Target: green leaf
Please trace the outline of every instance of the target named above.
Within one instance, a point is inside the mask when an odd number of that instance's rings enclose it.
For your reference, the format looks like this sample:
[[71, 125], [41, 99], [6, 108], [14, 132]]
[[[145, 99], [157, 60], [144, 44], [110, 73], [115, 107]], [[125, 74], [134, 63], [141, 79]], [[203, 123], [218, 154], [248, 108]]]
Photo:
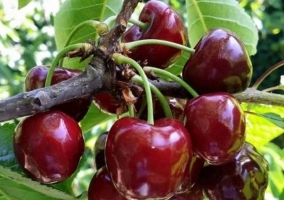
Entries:
[[[55, 38], [58, 51], [62, 50], [67, 39], [69, 35], [73, 28], [84, 21], [93, 19], [101, 22], [111, 16], [115, 15], [119, 12], [122, 5], [123, 0], [86, 0], [82, 1], [74, 0], [66, 0], [61, 6], [59, 11], [56, 15], [54, 20], [55, 34]], [[84, 42], [91, 39], [93, 41], [97, 39], [97, 33], [93, 27], [84, 27], [74, 35], [72, 39], [70, 44]], [[78, 59], [73, 59], [67, 60], [65, 59], [64, 63], [64, 67], [70, 68], [83, 69], [88, 61], [78, 64]]]
[[84, 118], [80, 123], [81, 128], [84, 134], [85, 133], [87, 132], [95, 126], [112, 118], [116, 117], [116, 115], [110, 115], [102, 111], [96, 106], [92, 104], [87, 114]]
[[13, 150], [13, 132], [15, 128], [16, 125], [11, 123], [7, 123], [1, 126], [0, 127], [0, 165], [11, 168], [15, 169], [18, 168], [17, 162], [15, 159], [14, 153]]
[[29, 4], [32, 0], [18, 0], [18, 9], [20, 9], [24, 7]]
[[[284, 108], [282, 107], [273, 106], [265, 105], [253, 105], [253, 106], [249, 108], [249, 112], [255, 113], [253, 114], [247, 114], [246, 133], [246, 140], [251, 143], [258, 148], [264, 145], [280, 135], [284, 133], [283, 124], [283, 116], [274, 113], [284, 113]], [[246, 104], [242, 104], [244, 110], [248, 109], [248, 105]]]
[[166, 69], [168, 71], [175, 75], [180, 75], [182, 71], [185, 64], [189, 58], [190, 57], [190, 53], [188, 52], [183, 52], [183, 53], [179, 58], [173, 65]]
[[236, 0], [187, 0], [186, 3], [187, 8], [188, 26], [189, 41], [191, 46], [194, 47], [200, 39], [209, 29], [216, 28], [225, 28], [231, 31], [237, 35], [242, 41], [245, 45], [247, 50], [250, 55], [254, 55], [256, 52], [256, 47], [258, 40], [258, 32], [256, 27], [249, 15], [238, 4]]
[[51, 188], [47, 186], [41, 184], [37, 182], [22, 176], [22, 175], [16, 172], [11, 171], [9, 168], [7, 168], [0, 166], [0, 196], [1, 194], [7, 198], [8, 199], [17, 200], [15, 199], [28, 200], [34, 199], [47, 200], [59, 199], [64, 200], [75, 200], [76, 198], [59, 191]]

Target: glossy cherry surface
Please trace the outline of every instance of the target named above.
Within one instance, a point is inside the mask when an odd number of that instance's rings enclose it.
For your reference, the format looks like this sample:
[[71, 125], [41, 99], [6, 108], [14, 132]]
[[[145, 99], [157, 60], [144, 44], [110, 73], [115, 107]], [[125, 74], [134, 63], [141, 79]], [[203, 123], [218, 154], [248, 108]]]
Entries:
[[82, 155], [84, 151], [84, 141], [81, 130], [78, 124], [74, 119], [60, 111], [54, 110], [28, 117], [22, 120], [17, 126], [15, 130], [13, 143], [15, 156], [23, 170], [32, 178], [40, 182], [47, 184], [59, 182], [69, 178], [75, 171]]
[[197, 181], [198, 179], [198, 177], [205, 163], [203, 159], [199, 158], [194, 155], [191, 159], [188, 165], [183, 182], [180, 186], [177, 192], [178, 193], [184, 193], [188, 192]]
[[187, 165], [192, 155], [192, 151], [191, 140], [187, 131], [181, 123], [174, 119], [168, 118], [157, 120], [154, 125], [147, 124], [146, 121], [130, 117], [126, 117], [117, 120], [110, 130], [107, 139], [105, 152], [106, 162], [106, 166], [117, 189], [125, 196], [129, 198], [145, 199], [150, 198], [155, 199], [164, 198], [168, 198], [172, 196], [182, 182]]
[[[205, 195], [203, 193], [203, 188], [201, 184], [200, 183], [196, 183], [191, 189], [186, 191], [187, 192], [175, 194], [172, 198], [169, 199], [171, 200], [203, 200], [207, 199]], [[222, 199], [217, 199], [220, 200]]]
[[90, 183], [88, 190], [88, 200], [128, 200], [120, 194], [113, 185], [106, 167], [104, 167], [99, 170], [96, 173], [93, 177]]
[[215, 92], [220, 92], [237, 93], [245, 90], [249, 85], [252, 75], [252, 64], [249, 56], [242, 42], [232, 33], [224, 29], [213, 29], [208, 32], [198, 43], [195, 47], [195, 53], [191, 55], [191, 56], [185, 65], [183, 71], [183, 79], [200, 94]]
[[113, 114], [116, 114], [118, 109], [121, 107], [120, 102], [113, 97], [109, 92], [101, 92], [94, 95], [94, 102], [97, 107], [98, 105], [98, 108], [105, 112]]
[[264, 193], [268, 183], [268, 163], [260, 153], [250, 144], [246, 143], [240, 153], [236, 156], [234, 160], [224, 165], [216, 166], [208, 166], [203, 169], [200, 176], [200, 182], [203, 186], [205, 194], [211, 199], [237, 200], [241, 199], [252, 200], [257, 200], [264, 199]]
[[210, 94], [205, 94], [188, 101], [185, 107], [185, 117], [186, 121], [185, 126], [190, 134], [194, 145], [194, 150], [196, 154], [206, 160], [209, 164], [216, 165], [223, 164], [232, 160], [241, 149], [245, 141], [245, 130], [246, 124], [245, 119], [245, 115], [240, 105], [234, 97], [227, 93], [212, 93]]
[[[139, 19], [142, 22], [147, 23], [148, 27], [144, 30], [137, 25], [133, 25], [130, 29], [126, 31], [122, 37], [122, 42], [129, 42], [146, 39], [157, 39], [169, 41], [180, 44], [185, 45], [187, 40], [186, 39], [186, 33], [184, 23], [177, 13], [168, 5], [160, 1], [153, 0], [146, 3], [140, 14]], [[181, 50], [174, 48], [162, 45], [143, 45], [130, 50], [132, 52], [127, 55], [137, 61], [141, 61], [142, 62], [147, 61], [147, 65], [159, 68], [165, 68], [175, 61], [182, 52]]]
[[[84, 117], [88, 110], [91, 103], [91, 99], [79, 98], [80, 99], [76, 99], [69, 101], [69, 102], [54, 106], [52, 109], [60, 110], [69, 115], [78, 121], [79, 121]], [[44, 87], [49, 68], [46, 66], [36, 66], [31, 69], [27, 74], [25, 80], [24, 90], [26, 91], [30, 91]], [[60, 68], [55, 68], [51, 82], [51, 85], [58, 83], [71, 78], [79, 74], [82, 71]]]

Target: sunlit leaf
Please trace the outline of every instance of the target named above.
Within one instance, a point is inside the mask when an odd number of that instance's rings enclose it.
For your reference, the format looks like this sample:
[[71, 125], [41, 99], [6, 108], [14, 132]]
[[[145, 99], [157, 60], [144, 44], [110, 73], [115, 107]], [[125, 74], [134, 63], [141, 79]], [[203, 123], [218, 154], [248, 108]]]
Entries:
[[[82, 1], [74, 0], [66, 0], [61, 6], [59, 11], [56, 15], [54, 20], [55, 34], [56, 45], [58, 50], [62, 50], [67, 39], [71, 31], [79, 24], [87, 20], [96, 20], [101, 22], [111, 16], [116, 15], [120, 11], [123, 0], [86, 0]], [[93, 41], [97, 39], [97, 33], [93, 27], [84, 27], [74, 35], [72, 39], [70, 44], [84, 42], [88, 40], [93, 40]], [[79, 64], [78, 59], [72, 59], [64, 61], [64, 66], [68, 68], [72, 68], [83, 69], [85, 66], [87, 61]]]
[[[255, 105], [251, 107], [250, 106], [249, 112], [255, 113], [253, 114], [247, 114], [246, 132], [247, 136], [246, 137], [247, 141], [253, 144], [254, 146], [259, 147], [269, 142], [284, 133], [283, 124], [283, 116], [279, 115], [280, 113], [284, 113], [284, 108], [282, 107], [271, 106], [263, 105]], [[247, 105], [243, 104], [244, 110], [248, 110]]]
[[32, 0], [18, 0], [18, 9], [20, 9], [24, 7], [29, 4]]
[[188, 31], [190, 44], [193, 48], [200, 39], [209, 29], [216, 28], [225, 28], [232, 31], [234, 33], [241, 39], [250, 55], [254, 55], [256, 52], [256, 47], [258, 40], [258, 32], [256, 27], [249, 15], [238, 5], [238, 1], [234, 0], [187, 0], [186, 3], [187, 8], [188, 26]]
[[115, 117], [115, 115], [111, 115], [107, 114], [102, 111], [96, 106], [92, 104], [87, 114], [84, 118], [80, 123], [83, 133], [85, 133], [91, 129], [93, 127], [111, 118], [111, 117]]
[[33, 199], [48, 200], [54, 200], [58, 199], [65, 200], [75, 200], [76, 198], [59, 191], [43, 185], [37, 182], [22, 176], [22, 175], [7, 168], [0, 166], [0, 195], [3, 194], [10, 199], [14, 199], [29, 200]]
[[171, 73], [176, 75], [180, 75], [182, 71], [185, 64], [189, 58], [190, 57], [190, 53], [188, 52], [184, 52], [174, 64], [170, 67], [166, 69], [167, 71], [171, 72]]

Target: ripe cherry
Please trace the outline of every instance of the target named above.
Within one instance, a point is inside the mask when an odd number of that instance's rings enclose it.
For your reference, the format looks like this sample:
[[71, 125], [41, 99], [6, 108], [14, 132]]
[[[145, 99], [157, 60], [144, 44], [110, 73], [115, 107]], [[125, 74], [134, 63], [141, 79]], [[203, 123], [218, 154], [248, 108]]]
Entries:
[[244, 199], [249, 200], [264, 199], [264, 193], [268, 183], [268, 163], [260, 153], [249, 143], [245, 143], [244, 147], [242, 149], [238, 155], [230, 162], [226, 164], [218, 166], [207, 166], [201, 171], [199, 183], [203, 186], [204, 192], [210, 199]]
[[186, 121], [185, 126], [190, 134], [194, 145], [194, 150], [196, 154], [206, 160], [209, 164], [218, 165], [231, 161], [241, 149], [245, 141], [245, 115], [240, 105], [234, 97], [227, 93], [212, 93], [210, 94], [205, 94], [188, 101], [185, 107], [185, 117]]
[[184, 80], [200, 94], [216, 92], [221, 92], [236, 93], [244, 91], [248, 87], [252, 77], [252, 63], [243, 43], [232, 33], [224, 29], [214, 29], [209, 31], [206, 35], [204, 35], [195, 47], [195, 51], [191, 56], [185, 65], [182, 74]]
[[203, 159], [199, 158], [194, 155], [190, 161], [187, 168], [183, 182], [180, 186], [178, 191], [176, 192], [179, 193], [188, 193], [188, 192], [197, 181], [198, 179], [198, 177], [205, 163]]
[[[76, 121], [80, 121], [84, 117], [88, 110], [91, 103], [91, 99], [79, 98], [80, 99], [75, 99], [63, 104], [57, 105], [51, 108], [52, 109], [60, 110], [74, 118]], [[45, 83], [49, 68], [45, 66], [36, 66], [31, 69], [27, 74], [25, 80], [25, 86], [24, 90], [27, 91], [31, 91], [39, 88], [43, 88], [45, 85]], [[51, 84], [52, 85], [63, 81], [71, 78], [79, 74], [82, 71], [76, 70], [67, 69], [59, 68], [55, 68], [52, 79]]]
[[[177, 13], [168, 5], [160, 1], [148, 1], [145, 5], [140, 14], [139, 19], [142, 22], [147, 23], [148, 27], [144, 29], [134, 24], [130, 29], [126, 31], [122, 37], [122, 42], [129, 42], [146, 39], [157, 39], [169, 41], [183, 45], [187, 44], [186, 43], [186, 33], [184, 23]], [[131, 50], [128, 56], [142, 63], [146, 61], [147, 65], [159, 68], [166, 68], [171, 64], [181, 55], [182, 51], [174, 48], [162, 45], [143, 45]]]
[[99, 170], [96, 173], [93, 177], [90, 183], [88, 190], [88, 200], [126, 200], [126, 198], [121, 195], [116, 189], [113, 184], [110, 178], [108, 171], [107, 171], [106, 167], [104, 167]]
[[75, 171], [77, 167], [84, 150], [84, 139], [80, 128], [78, 124], [74, 119], [60, 111], [52, 110], [47, 112], [34, 115], [23, 119], [17, 126], [15, 130], [13, 143], [15, 156], [23, 170], [32, 178], [45, 184], [60, 182], [70, 177]]
[[108, 92], [100, 92], [94, 95], [94, 101], [93, 101], [96, 106], [98, 106], [99, 109], [107, 113], [114, 114], [116, 114], [118, 110], [121, 106], [121, 103], [116, 99]]
[[170, 118], [166, 118], [155, 121], [154, 125], [147, 124], [146, 121], [130, 117], [118, 119], [111, 128], [107, 137], [105, 153], [106, 165], [115, 186], [119, 192], [128, 198], [145, 199], [149, 198], [158, 199], [168, 198], [174, 195], [174, 193], [182, 183], [186, 168], [192, 155], [192, 149], [190, 137], [184, 126], [177, 120]]

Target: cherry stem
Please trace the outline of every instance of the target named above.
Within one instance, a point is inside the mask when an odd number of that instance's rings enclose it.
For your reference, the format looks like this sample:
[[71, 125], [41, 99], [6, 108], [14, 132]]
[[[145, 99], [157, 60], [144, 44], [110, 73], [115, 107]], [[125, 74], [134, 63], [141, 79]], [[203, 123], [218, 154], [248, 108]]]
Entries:
[[183, 80], [180, 78], [169, 72], [168, 71], [153, 67], [146, 66], [142, 69], [144, 69], [144, 71], [151, 71], [160, 76], [164, 76], [178, 83], [183, 87], [194, 97], [195, 97], [199, 96], [197, 92]]
[[269, 92], [277, 90], [282, 90], [282, 92], [284, 88], [283, 85], [278, 85], [280, 86], [276, 86], [264, 89], [264, 90], [261, 91], [265, 92]]
[[[140, 27], [140, 28], [144, 30], [148, 28], [148, 23], [144, 23], [136, 19], [132, 18], [130, 18], [128, 22], [129, 22]], [[109, 24], [110, 24], [116, 20], [116, 16], [112, 16], [108, 18], [104, 21], [104, 23]]]
[[134, 60], [130, 58], [118, 53], [114, 53], [112, 56], [112, 57], [117, 64], [121, 64], [126, 63], [131, 65], [136, 69], [138, 73], [141, 77], [143, 82], [144, 89], [146, 94], [147, 108], [148, 113], [147, 114], [147, 122], [150, 124], [154, 124], [153, 111], [153, 107], [152, 96], [149, 82], [145, 73], [140, 65]]
[[51, 82], [54, 70], [60, 60], [61, 59], [67, 55], [65, 54], [71, 51], [77, 50], [83, 47], [85, 49], [93, 48], [92, 47], [92, 45], [87, 43], [77, 43], [79, 44], [74, 44], [67, 47], [61, 50], [56, 56], [52, 63], [48, 72], [47, 77], [45, 83], [45, 87], [47, 87], [51, 85]]
[[[84, 27], [89, 26], [94, 27], [96, 30], [97, 25], [101, 24], [100, 23], [100, 22], [93, 20], [88, 20], [86, 21], [85, 21], [77, 25], [71, 32], [68, 36], [68, 37], [63, 47], [64, 48], [68, 46], [70, 42], [73, 37], [78, 31]], [[63, 64], [63, 59], [62, 59], [59, 65], [61, 68]]]
[[[153, 92], [160, 102], [164, 111], [166, 117], [173, 118], [173, 116], [168, 102], [164, 95], [161, 93], [157, 87], [150, 83], [149, 83], [151, 91]], [[133, 76], [131, 80], [140, 84], [143, 84], [143, 81], [141, 77], [137, 75]]]
[[145, 39], [143, 40], [139, 40], [131, 42], [126, 43], [122, 43], [126, 49], [132, 49], [139, 46], [152, 44], [159, 45], [169, 46], [175, 48], [186, 51], [190, 53], [194, 53], [195, 50], [186, 46], [172, 42], [167, 41], [163, 40], [155, 39]]
[[281, 61], [275, 64], [265, 71], [256, 81], [253, 85], [252, 88], [257, 89], [259, 86], [267, 76], [277, 69], [283, 66], [284, 64], [284, 60]]
[[134, 108], [133, 104], [129, 104], [131, 105], [128, 105], [129, 116], [134, 117], [135, 115]]
[[138, 26], [143, 30], [146, 30], [148, 28], [149, 24], [148, 23], [144, 23], [136, 19], [130, 18], [129, 21], [131, 23]]

